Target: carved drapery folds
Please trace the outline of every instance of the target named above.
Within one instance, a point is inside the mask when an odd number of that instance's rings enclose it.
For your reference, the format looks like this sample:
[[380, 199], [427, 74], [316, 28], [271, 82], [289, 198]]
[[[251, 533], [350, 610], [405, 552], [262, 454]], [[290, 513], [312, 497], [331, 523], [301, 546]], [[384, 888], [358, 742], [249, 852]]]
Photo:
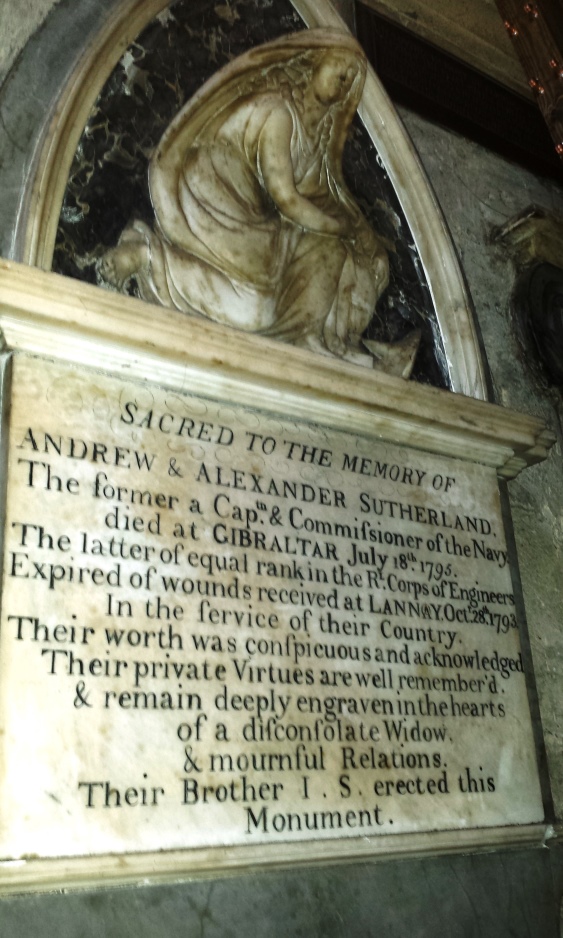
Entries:
[[[310, 31], [335, 27], [341, 38], [348, 32], [327, 0], [277, 0], [266, 6], [254, 0], [236, 0], [226, 23], [226, 6], [177, 0], [163, 13], [164, 0], [142, 3], [126, 0], [114, 20], [86, 41], [79, 65], [69, 76], [47, 116], [39, 141], [33, 148], [33, 189], [29, 198], [21, 202], [13, 242], [13, 257], [88, 283], [100, 283], [101, 258], [115, 248], [131, 222], [144, 222], [144, 233], [131, 232], [139, 243], [158, 230], [148, 182], [148, 164], [168, 129], [219, 68], [233, 66], [235, 58], [308, 26]], [[317, 347], [333, 358], [325, 337], [343, 358], [371, 366], [375, 359], [385, 364], [383, 370], [406, 375], [416, 354], [412, 375], [416, 380], [481, 398], [485, 396], [484, 374], [467, 295], [452, 244], [413, 147], [379, 81], [368, 66], [359, 112], [347, 134], [343, 162], [346, 188], [365, 220], [364, 230], [376, 232], [379, 257], [389, 262], [389, 286], [375, 285], [380, 296], [360, 346], [356, 345], [358, 323], [348, 325], [347, 315], [329, 319]], [[124, 290], [135, 297], [141, 294], [135, 277]], [[361, 254], [353, 244], [347, 254], [356, 263]], [[346, 299], [348, 283], [344, 277], [338, 297]], [[314, 339], [300, 337], [299, 344], [315, 345]], [[362, 310], [355, 296], [352, 309]]]
[[121, 290], [133, 276], [144, 299], [369, 366], [376, 361], [382, 369], [408, 375], [419, 343], [416, 334], [394, 352], [378, 344], [370, 350], [361, 340], [388, 280], [388, 256], [382, 242], [363, 215], [345, 183], [342, 170], [342, 155], [347, 133], [361, 97], [366, 71], [365, 55], [352, 37], [331, 28], [293, 34], [249, 51], [215, 74], [173, 119], [152, 156], [149, 167], [149, 188], [155, 216], [154, 226], [133, 218], [120, 236], [118, 245], [106, 253], [99, 266], [102, 278]]

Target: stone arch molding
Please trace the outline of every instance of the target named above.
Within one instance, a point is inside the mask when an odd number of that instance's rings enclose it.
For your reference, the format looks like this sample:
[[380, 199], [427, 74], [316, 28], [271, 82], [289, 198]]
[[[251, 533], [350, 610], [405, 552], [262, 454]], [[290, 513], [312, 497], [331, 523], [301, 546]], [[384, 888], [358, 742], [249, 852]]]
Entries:
[[[413, 146], [393, 106], [372, 69], [368, 69], [363, 97], [358, 112], [380, 156], [409, 224], [430, 289], [444, 348], [452, 391], [486, 400], [486, 378], [469, 300], [456, 254], [439, 207]], [[26, 193], [18, 214], [15, 239], [15, 259], [47, 270], [51, 268], [57, 225], [72, 159], [92, 107], [103, 85], [126, 49], [148, 23], [169, 6], [169, 0], [122, 0], [99, 27], [60, 91], [36, 151]], [[335, 27], [349, 31], [328, 0], [292, 0], [293, 6], [308, 28]], [[72, 16], [69, 8], [65, 16]]]

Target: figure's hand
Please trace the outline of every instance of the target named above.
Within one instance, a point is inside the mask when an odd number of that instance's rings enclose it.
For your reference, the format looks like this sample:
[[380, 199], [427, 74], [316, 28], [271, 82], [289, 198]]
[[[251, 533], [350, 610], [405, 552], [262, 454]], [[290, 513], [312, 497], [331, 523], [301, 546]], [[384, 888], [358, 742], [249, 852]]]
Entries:
[[355, 230], [353, 219], [348, 216], [342, 216], [338, 218], [327, 216], [327, 232], [325, 233], [331, 234], [346, 240], [350, 240], [354, 238]]
[[291, 159], [291, 141], [293, 130], [293, 121], [285, 106], [281, 106], [269, 115], [261, 131], [259, 143], [259, 164], [263, 185], [282, 216], [291, 222], [306, 230], [333, 237], [346, 238], [353, 238], [354, 224], [353, 218], [344, 212], [339, 212], [337, 217], [318, 207], [308, 198], [300, 194], [296, 187]]
[[377, 240], [374, 233], [368, 225], [364, 224], [358, 227], [356, 234], [356, 244], [359, 250], [365, 255], [371, 257], [377, 252]]

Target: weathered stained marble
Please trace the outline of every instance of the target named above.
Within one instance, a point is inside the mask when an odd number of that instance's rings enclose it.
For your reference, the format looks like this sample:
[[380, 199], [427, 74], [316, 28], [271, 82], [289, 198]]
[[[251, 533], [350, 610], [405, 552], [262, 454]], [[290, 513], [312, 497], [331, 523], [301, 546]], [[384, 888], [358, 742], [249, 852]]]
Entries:
[[[331, 839], [335, 857], [354, 839], [395, 850], [394, 835], [542, 823], [543, 810], [495, 468], [421, 451], [263, 411], [194, 394], [18, 353], [15, 359], [7, 479], [6, 545], [0, 655], [3, 775], [0, 787], [0, 847], [3, 858], [56, 858], [245, 846], [246, 852], [270, 845], [272, 859], [290, 858], [291, 845]], [[30, 402], [49, 402], [30, 427]]]
[[[212, 73], [248, 48], [304, 27], [288, 0], [274, 0], [270, 3], [243, 0], [230, 4], [214, 5], [204, 0], [195, 3], [179, 0], [150, 24], [127, 50], [100, 94], [80, 140], [64, 198], [53, 265], [54, 271], [96, 283], [95, 262], [114, 243], [132, 216], [150, 223], [153, 217], [147, 186], [147, 164], [151, 153], [173, 116]], [[414, 327], [422, 327], [423, 338], [413, 374], [415, 380], [446, 387], [446, 372], [432, 302], [413, 239], [395, 193], [374, 146], [360, 121], [356, 118], [344, 155], [344, 168], [347, 182], [370, 223], [388, 242], [391, 269], [390, 284], [381, 299], [365, 336], [386, 341], [399, 340]]]

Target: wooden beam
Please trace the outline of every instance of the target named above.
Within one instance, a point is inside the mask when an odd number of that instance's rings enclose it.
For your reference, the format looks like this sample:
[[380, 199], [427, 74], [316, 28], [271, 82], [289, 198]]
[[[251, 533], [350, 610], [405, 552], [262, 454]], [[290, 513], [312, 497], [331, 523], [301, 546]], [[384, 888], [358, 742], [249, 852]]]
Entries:
[[560, 25], [561, 12], [554, 0], [537, 0], [533, 3], [526, 0], [496, 0], [497, 6], [519, 57], [529, 83], [553, 140], [557, 154], [563, 159], [563, 30]]

